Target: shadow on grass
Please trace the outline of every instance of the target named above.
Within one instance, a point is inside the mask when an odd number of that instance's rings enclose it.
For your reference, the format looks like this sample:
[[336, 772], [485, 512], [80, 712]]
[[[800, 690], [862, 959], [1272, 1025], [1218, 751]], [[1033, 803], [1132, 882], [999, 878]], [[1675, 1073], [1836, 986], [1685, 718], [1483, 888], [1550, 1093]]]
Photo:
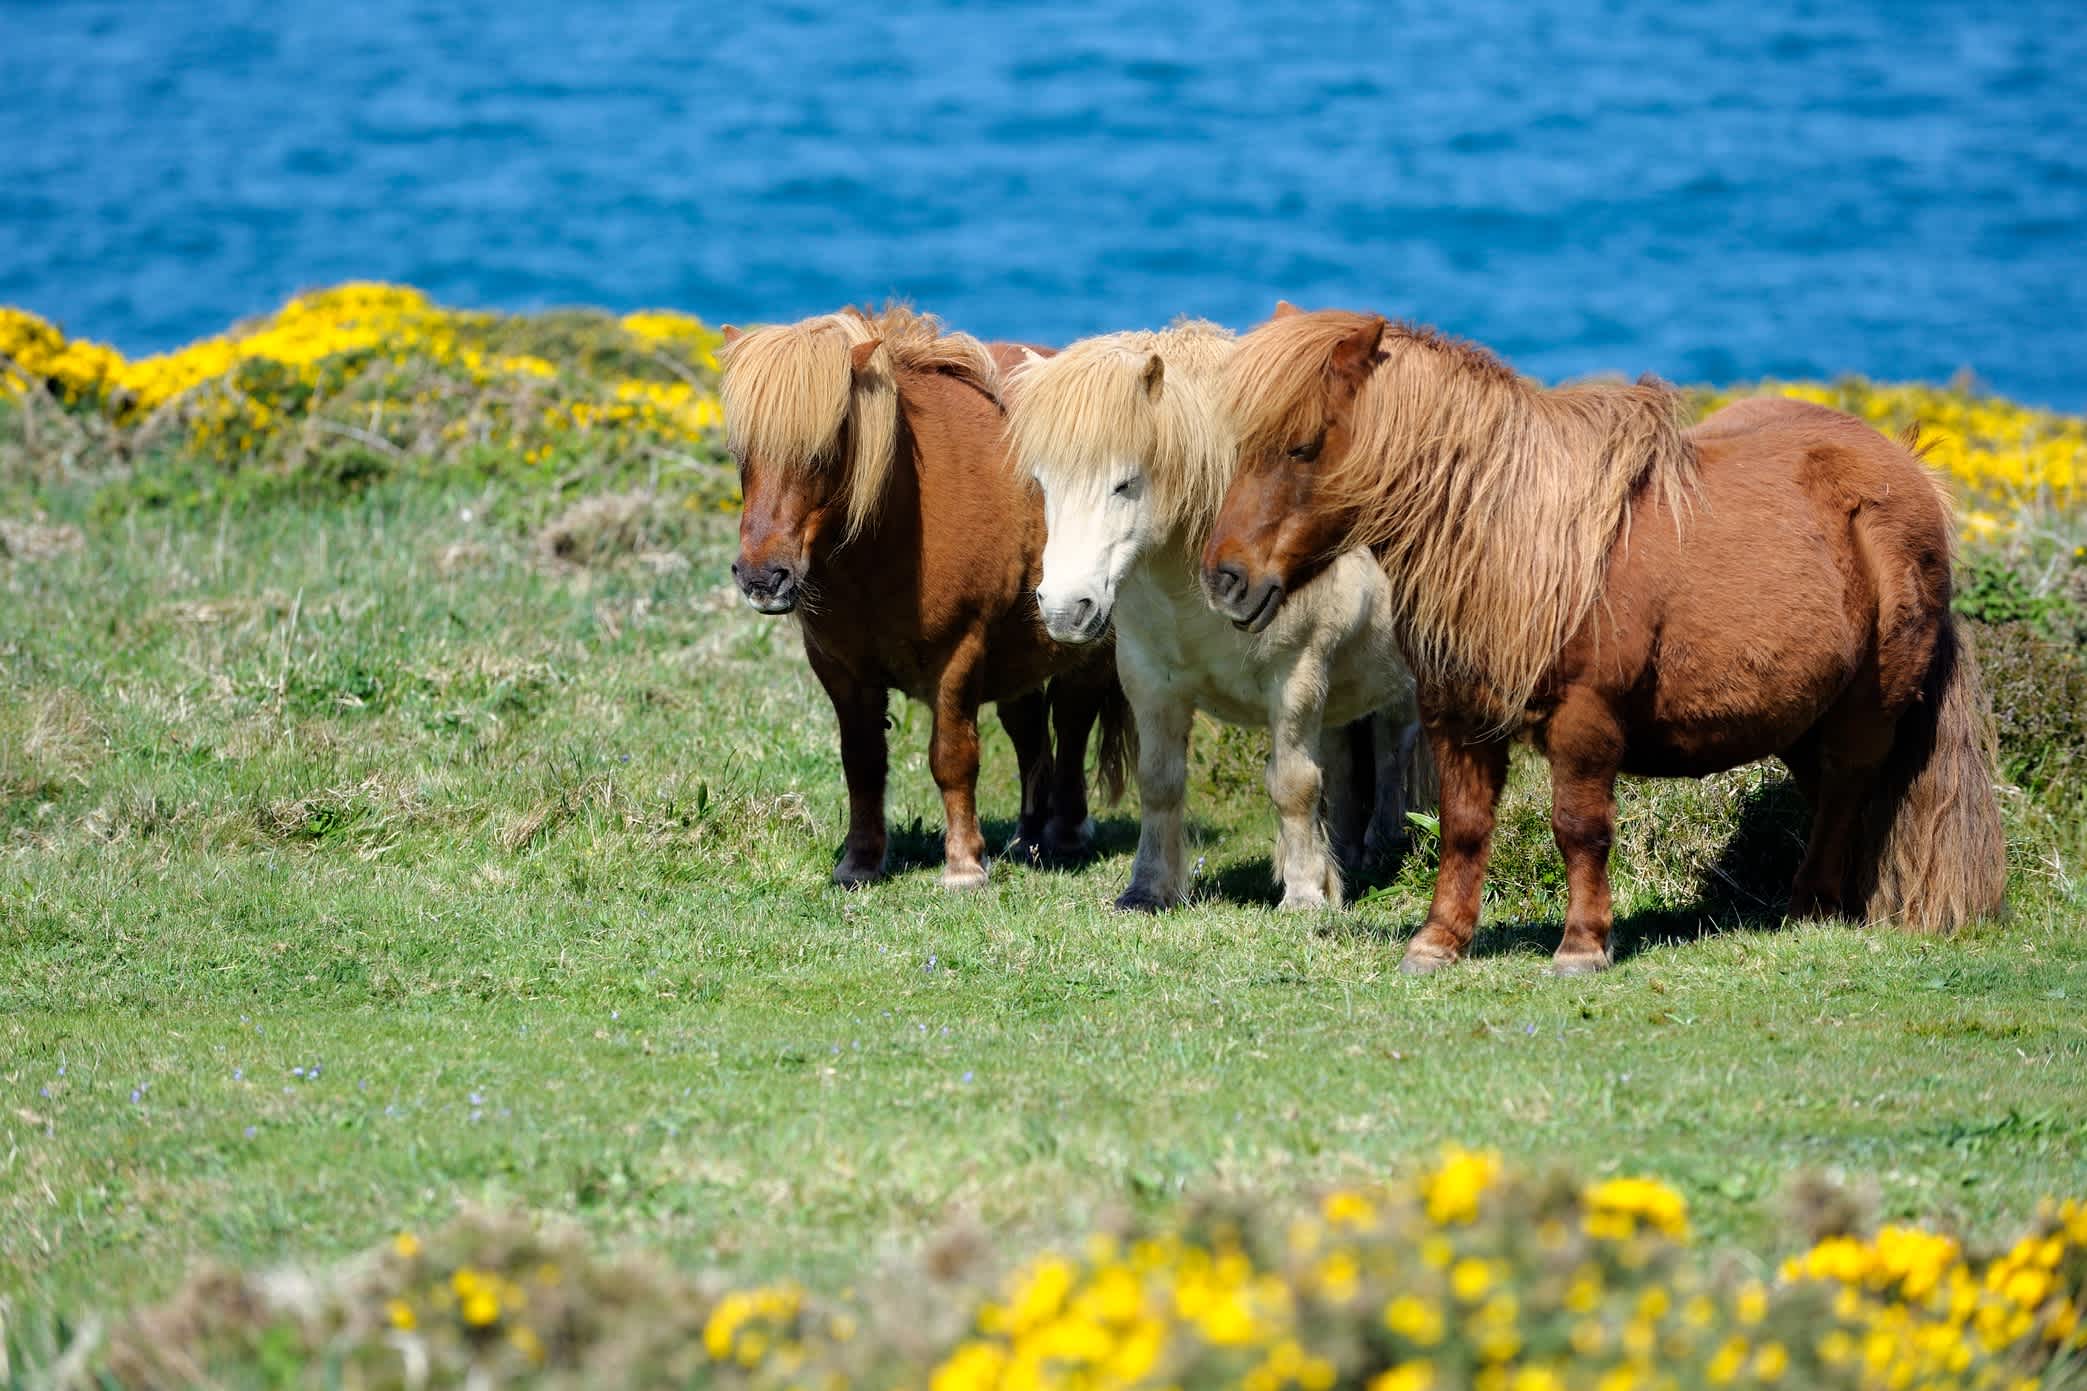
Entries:
[[[980, 824], [990, 862], [1054, 872], [1079, 872], [1093, 863], [1096, 858], [1135, 851], [1139, 832], [1138, 820], [1133, 816], [1116, 814], [1092, 818], [1093, 836], [1088, 852], [1080, 856], [1017, 861], [1009, 848], [1015, 838], [1017, 822], [1012, 818], [982, 818]], [[889, 833], [886, 876], [926, 869], [939, 871], [944, 861], [944, 827], [917, 819], [904, 826], [894, 826]]]
[[[1716, 856], [1702, 869], [1694, 899], [1686, 903], [1643, 908], [1615, 920], [1611, 940], [1614, 959], [1619, 963], [1652, 946], [1686, 944], [1726, 932], [1776, 930], [1785, 922], [1789, 884], [1801, 857], [1810, 813], [1792, 781], [1777, 779], [1766, 782], [1745, 799], [1737, 823]], [[1472, 959], [1523, 954], [1548, 956], [1556, 949], [1563, 927], [1562, 920], [1483, 922], [1467, 953]], [[1350, 911], [1328, 921], [1321, 930], [1328, 934], [1369, 939], [1400, 947], [1418, 929], [1425, 907], [1399, 913], [1395, 922]], [[1256, 866], [1237, 866], [1233, 872], [1245, 876]], [[1395, 865], [1385, 883], [1398, 878]]]

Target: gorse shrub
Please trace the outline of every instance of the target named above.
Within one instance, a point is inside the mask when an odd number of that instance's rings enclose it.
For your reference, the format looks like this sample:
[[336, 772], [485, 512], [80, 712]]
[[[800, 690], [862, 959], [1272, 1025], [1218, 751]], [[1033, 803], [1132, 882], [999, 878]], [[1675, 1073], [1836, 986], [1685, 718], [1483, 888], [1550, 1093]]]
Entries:
[[14, 436], [13, 470], [48, 482], [53, 475], [121, 470], [103, 508], [187, 507], [278, 498], [340, 496], [395, 477], [477, 475], [565, 488], [639, 481], [728, 505], [734, 494], [718, 443], [716, 333], [689, 316], [653, 311], [622, 317], [578, 310], [519, 317], [444, 309], [404, 286], [350, 284], [298, 297], [270, 316], [168, 354], [131, 360], [104, 346], [72, 339], [24, 310], [0, 309], [0, 395], [13, 401], [0, 433]]
[[952, 1269], [883, 1282], [870, 1300], [816, 1298], [792, 1282], [734, 1289], [638, 1263], [598, 1259], [574, 1239], [543, 1236], [515, 1219], [470, 1219], [426, 1238], [407, 1234], [329, 1273], [198, 1276], [175, 1299], [120, 1326], [91, 1363], [116, 1385], [471, 1386], [510, 1384], [1010, 1391], [1235, 1388], [1245, 1391], [1707, 1387], [2006, 1387], [2062, 1384], [2087, 1341], [2080, 1308], [2087, 1283], [2087, 1207], [2051, 1205], [2012, 1247], [1981, 1256], [1945, 1233], [1892, 1224], [1869, 1236], [1831, 1235], [1769, 1272], [1695, 1246], [1684, 1199], [1657, 1180], [1623, 1177], [1586, 1184], [1508, 1174], [1496, 1155], [1453, 1150], [1413, 1181], [1330, 1193], [1310, 1208], [1203, 1206], [1043, 1253], [998, 1276]]

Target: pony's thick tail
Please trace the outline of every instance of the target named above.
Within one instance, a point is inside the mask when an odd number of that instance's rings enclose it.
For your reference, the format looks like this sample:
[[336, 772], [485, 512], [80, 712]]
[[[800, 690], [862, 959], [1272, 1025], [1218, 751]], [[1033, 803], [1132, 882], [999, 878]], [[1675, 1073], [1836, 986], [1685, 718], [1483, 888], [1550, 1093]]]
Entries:
[[1116, 805], [1122, 800], [1130, 773], [1136, 763], [1138, 748], [1136, 727], [1128, 700], [1112, 668], [1099, 711], [1100, 737], [1098, 747], [1097, 783], [1106, 805]]
[[1971, 648], [1955, 615], [1947, 615], [1921, 699], [1903, 714], [1877, 788], [1864, 810], [1854, 889], [1868, 919], [1923, 932], [1947, 932], [1999, 912], [2006, 888], [2006, 846], [1995, 790], [1996, 740], [1992, 714]]

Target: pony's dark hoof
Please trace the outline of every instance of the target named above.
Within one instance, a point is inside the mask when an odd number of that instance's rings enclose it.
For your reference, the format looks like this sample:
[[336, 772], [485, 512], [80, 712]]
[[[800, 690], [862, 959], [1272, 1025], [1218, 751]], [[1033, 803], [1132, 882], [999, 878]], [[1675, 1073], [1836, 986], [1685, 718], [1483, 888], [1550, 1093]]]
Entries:
[[1605, 950], [1600, 952], [1580, 951], [1568, 954], [1562, 952], [1554, 956], [1549, 974], [1559, 977], [1587, 976], [1605, 971], [1613, 964], [1611, 954]]
[[884, 876], [882, 865], [866, 866], [844, 861], [833, 870], [831, 877], [833, 884], [851, 889], [864, 887], [881, 881]]
[[1157, 914], [1166, 910], [1169, 905], [1164, 899], [1144, 891], [1129, 888], [1114, 901], [1113, 907], [1117, 912]]
[[1456, 963], [1458, 957], [1454, 952], [1416, 940], [1410, 944], [1400, 963], [1400, 971], [1405, 974], [1418, 976], [1429, 975]]
[[1042, 841], [1042, 852], [1045, 859], [1062, 862], [1084, 860], [1093, 856], [1094, 824], [1091, 818], [1076, 826], [1066, 827], [1055, 824], [1046, 827]]

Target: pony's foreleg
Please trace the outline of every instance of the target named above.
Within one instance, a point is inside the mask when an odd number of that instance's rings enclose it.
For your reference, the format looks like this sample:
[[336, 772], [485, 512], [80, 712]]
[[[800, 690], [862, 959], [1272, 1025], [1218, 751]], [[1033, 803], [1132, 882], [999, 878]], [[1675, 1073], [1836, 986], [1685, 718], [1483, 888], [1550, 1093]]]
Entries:
[[1156, 912], [1183, 901], [1188, 887], [1183, 824], [1189, 742], [1194, 706], [1157, 690], [1141, 689], [1125, 663], [1125, 690], [1131, 704], [1138, 735], [1137, 778], [1141, 813], [1140, 835], [1129, 886], [1114, 903], [1118, 910]]
[[977, 716], [980, 700], [978, 674], [983, 638], [975, 634], [961, 642], [938, 680], [930, 752], [930, 770], [942, 794], [945, 811], [945, 865], [940, 882], [945, 889], [981, 888], [987, 881], [983, 837], [976, 811], [976, 785], [980, 755]]
[[1284, 887], [1282, 909], [1304, 910], [1341, 906], [1341, 874], [1329, 847], [1320, 811], [1324, 776], [1318, 760], [1321, 706], [1316, 683], [1296, 674], [1288, 682], [1271, 726], [1271, 748], [1265, 785], [1279, 817], [1275, 867]]
[[998, 702], [999, 717], [1016, 750], [1021, 787], [1021, 803], [1016, 837], [1009, 851], [1033, 862], [1045, 854], [1046, 824], [1050, 808], [1053, 773], [1048, 723], [1049, 702], [1045, 692], [1040, 690], [1016, 699]]
[[839, 728], [842, 761], [849, 802], [849, 827], [840, 859], [831, 876], [835, 883], [851, 887], [875, 881], [883, 876], [887, 845], [884, 808], [888, 761], [886, 734], [887, 692], [883, 686], [862, 681], [808, 646], [812, 667], [834, 706]]
[[1440, 860], [1433, 899], [1426, 922], [1410, 942], [1400, 968], [1410, 974], [1425, 974], [1458, 960], [1469, 943], [1478, 921], [1482, 885], [1494, 828], [1497, 803], [1506, 780], [1509, 746], [1502, 738], [1468, 742], [1437, 724], [1429, 723], [1428, 734], [1440, 785]]
[[1613, 919], [1608, 860], [1614, 837], [1614, 784], [1624, 748], [1624, 731], [1615, 717], [1598, 699], [1582, 691], [1570, 692], [1553, 715], [1546, 736], [1553, 790], [1551, 824], [1567, 873], [1568, 907], [1562, 940], [1554, 956], [1553, 971], [1560, 975], [1586, 974], [1606, 969], [1612, 962], [1610, 935]]

